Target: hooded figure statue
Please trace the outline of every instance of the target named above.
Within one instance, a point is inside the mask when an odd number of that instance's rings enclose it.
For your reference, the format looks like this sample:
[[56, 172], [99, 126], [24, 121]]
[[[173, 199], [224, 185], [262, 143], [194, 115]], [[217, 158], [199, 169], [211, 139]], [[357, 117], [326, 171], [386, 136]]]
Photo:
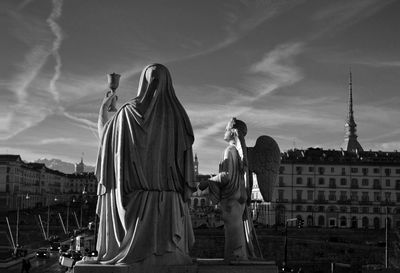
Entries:
[[104, 120], [104, 113], [114, 94], [105, 98], [100, 112], [99, 123], [100, 142], [96, 170], [98, 181], [98, 199], [96, 211], [100, 219], [97, 239], [98, 261], [104, 264], [112, 264], [171, 265], [192, 263], [188, 253], [194, 242], [194, 237], [187, 202], [194, 187], [194, 179], [192, 146], [194, 139], [192, 127], [186, 112], [176, 96], [169, 71], [164, 65], [152, 64], [143, 69], [140, 79], [137, 97], [125, 103], [109, 121]]

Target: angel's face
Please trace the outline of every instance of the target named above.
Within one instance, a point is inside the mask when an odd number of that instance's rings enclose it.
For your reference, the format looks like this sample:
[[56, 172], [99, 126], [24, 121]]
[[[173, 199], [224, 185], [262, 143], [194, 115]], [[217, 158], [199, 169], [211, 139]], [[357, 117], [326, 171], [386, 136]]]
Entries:
[[234, 139], [232, 129], [232, 125], [230, 121], [226, 127], [224, 136], [224, 140], [228, 142]]

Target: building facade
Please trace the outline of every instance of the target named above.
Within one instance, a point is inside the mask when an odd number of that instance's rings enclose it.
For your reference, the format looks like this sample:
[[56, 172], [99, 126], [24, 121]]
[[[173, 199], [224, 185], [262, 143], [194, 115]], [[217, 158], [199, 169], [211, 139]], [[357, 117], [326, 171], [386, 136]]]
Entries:
[[[345, 137], [341, 150], [326, 150], [318, 148], [310, 148], [306, 150], [291, 150], [282, 154], [279, 174], [272, 200], [268, 204], [262, 203], [256, 211], [260, 211], [260, 221], [269, 224], [283, 225], [288, 218], [299, 218], [304, 220], [306, 226], [349, 228], [385, 228], [387, 218], [388, 227], [400, 227], [400, 152], [365, 151], [357, 139], [356, 123], [354, 118], [352, 73], [350, 71], [349, 82], [348, 113], [345, 124]], [[267, 205], [268, 214], [272, 211], [273, 217], [265, 217]], [[259, 190], [255, 186], [254, 195]]]
[[[257, 206], [255, 215], [260, 214], [259, 221], [265, 224], [278, 225], [284, 225], [285, 219], [294, 218], [302, 218], [307, 226], [350, 228], [384, 228], [386, 216], [390, 227], [400, 227], [400, 152], [360, 152], [356, 154], [351, 152], [319, 149], [310, 148], [306, 150], [292, 150], [282, 154], [282, 159], [277, 183], [274, 192], [271, 204], [261, 203]], [[256, 186], [253, 193], [257, 192]], [[268, 218], [267, 209], [270, 214]]]
[[23, 161], [19, 155], [0, 155], [0, 201], [2, 205], [0, 209], [4, 211], [20, 209], [34, 208], [69, 202], [78, 201], [82, 198], [82, 193], [85, 189], [86, 198], [94, 199], [96, 195], [97, 185], [97, 179], [93, 173], [67, 174], [47, 168], [44, 164], [38, 163], [27, 163]]

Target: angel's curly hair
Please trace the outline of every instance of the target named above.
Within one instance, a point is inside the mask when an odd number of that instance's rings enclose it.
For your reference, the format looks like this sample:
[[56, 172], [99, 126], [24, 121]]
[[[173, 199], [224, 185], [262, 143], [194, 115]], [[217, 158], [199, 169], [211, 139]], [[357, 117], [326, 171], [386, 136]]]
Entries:
[[247, 133], [247, 125], [242, 120], [236, 119], [234, 116], [231, 121], [231, 128], [236, 129], [240, 132], [243, 137], [245, 137]]

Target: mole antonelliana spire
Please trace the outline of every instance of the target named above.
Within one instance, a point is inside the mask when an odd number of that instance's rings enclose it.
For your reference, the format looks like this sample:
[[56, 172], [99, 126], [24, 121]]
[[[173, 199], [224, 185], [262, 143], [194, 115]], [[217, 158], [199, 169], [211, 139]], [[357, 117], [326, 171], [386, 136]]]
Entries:
[[350, 70], [349, 77], [349, 99], [348, 104], [349, 110], [345, 126], [345, 141], [343, 147], [343, 149], [349, 152], [355, 152], [355, 153], [363, 151], [363, 149], [357, 139], [356, 128], [357, 126], [354, 120], [353, 105], [352, 83], [352, 73]]

